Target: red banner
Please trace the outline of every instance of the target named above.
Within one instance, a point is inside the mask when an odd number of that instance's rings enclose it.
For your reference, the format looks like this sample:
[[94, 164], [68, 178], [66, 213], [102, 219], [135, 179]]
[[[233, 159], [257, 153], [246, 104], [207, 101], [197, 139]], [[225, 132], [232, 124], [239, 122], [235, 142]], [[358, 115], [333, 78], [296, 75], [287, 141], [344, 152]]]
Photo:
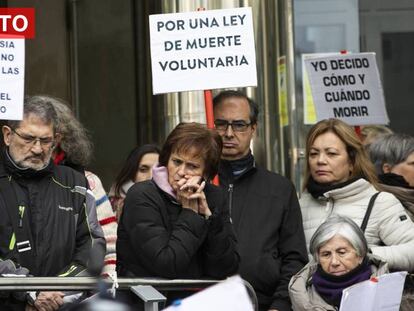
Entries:
[[26, 39], [31, 39], [35, 37], [35, 12], [34, 8], [0, 8], [0, 38], [19, 38], [23, 37]]

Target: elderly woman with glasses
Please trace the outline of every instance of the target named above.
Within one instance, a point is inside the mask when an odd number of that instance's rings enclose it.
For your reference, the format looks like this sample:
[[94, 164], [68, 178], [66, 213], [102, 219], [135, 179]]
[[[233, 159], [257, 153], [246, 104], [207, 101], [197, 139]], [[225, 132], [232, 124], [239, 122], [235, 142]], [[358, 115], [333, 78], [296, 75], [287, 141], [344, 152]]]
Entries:
[[291, 280], [289, 286], [289, 293], [294, 311], [322, 310], [328, 310], [333, 311], [338, 310], [341, 301], [343, 289], [355, 284], [369, 279], [373, 276], [377, 276], [388, 272], [388, 265], [380, 259], [372, 255], [367, 253], [368, 245], [363, 233], [356, 223], [347, 217], [337, 215], [333, 215], [318, 227], [311, 239], [310, 244], [310, 251], [314, 260], [309, 263], [297, 274]]
[[209, 278], [222, 279], [236, 272], [238, 268], [239, 257], [236, 248], [236, 241], [230, 221], [229, 212], [226, 202], [226, 194], [219, 188], [210, 184], [210, 180], [216, 175], [222, 147], [221, 139], [216, 132], [196, 123], [181, 123], [171, 132], [163, 146], [159, 158], [159, 165], [153, 168], [152, 180], [144, 181], [133, 185], [128, 192], [125, 201], [124, 209], [119, 222], [117, 247], [118, 261], [118, 272], [120, 276], [139, 277], [190, 278]]

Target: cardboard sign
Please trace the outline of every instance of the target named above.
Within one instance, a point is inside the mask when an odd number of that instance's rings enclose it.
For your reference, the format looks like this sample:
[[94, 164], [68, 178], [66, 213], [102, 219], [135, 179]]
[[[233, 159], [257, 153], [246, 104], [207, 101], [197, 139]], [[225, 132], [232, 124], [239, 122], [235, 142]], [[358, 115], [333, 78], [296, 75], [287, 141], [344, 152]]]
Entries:
[[358, 53], [354, 54], [349, 54], [337, 55], [314, 58], [309, 58], [304, 60], [312, 92], [313, 101], [315, 106], [317, 121], [329, 118], [337, 118], [342, 120], [351, 125], [388, 124], [389, 120], [386, 111], [383, 91], [375, 58], [375, 53]]
[[24, 85], [25, 61], [25, 43], [24, 39], [12, 39], [0, 38], [0, 119], [17, 120], [22, 120], [23, 116]]
[[255, 50], [251, 8], [242, 8], [153, 15], [149, 16], [152, 71], [153, 93], [155, 94], [184, 91], [236, 87], [257, 86], [257, 80]]

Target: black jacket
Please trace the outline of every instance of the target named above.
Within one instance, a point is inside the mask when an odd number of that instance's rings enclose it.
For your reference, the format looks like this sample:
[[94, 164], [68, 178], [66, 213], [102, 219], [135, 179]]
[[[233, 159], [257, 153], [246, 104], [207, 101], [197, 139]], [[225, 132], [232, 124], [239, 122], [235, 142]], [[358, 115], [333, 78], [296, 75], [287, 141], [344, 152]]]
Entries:
[[206, 185], [205, 192], [209, 207], [213, 214], [208, 220], [188, 209], [184, 209], [170, 196], [157, 187], [152, 180], [138, 183], [131, 187], [127, 194], [123, 211], [118, 228], [117, 251], [117, 268], [119, 276], [179, 278], [213, 278], [222, 279], [237, 272], [239, 259], [236, 249], [236, 240], [231, 226], [224, 193], [218, 188], [211, 185]]
[[[105, 242], [102, 231], [97, 223], [90, 223], [96, 215], [86, 207], [87, 195], [85, 176], [67, 167], [56, 166], [52, 163], [40, 172], [35, 172], [30, 176], [20, 174], [19, 169], [10, 165], [10, 161], [5, 160], [0, 163], [0, 178], [8, 183], [0, 189], [0, 259], [5, 260], [10, 259], [29, 269], [30, 274], [36, 276], [74, 276], [82, 274], [86, 269], [92, 247], [99, 253], [103, 255], [105, 250]], [[30, 241], [31, 249], [24, 252], [18, 252], [21, 234], [24, 230], [24, 237]], [[16, 195], [13, 200], [6, 193], [4, 188], [10, 186]]]
[[260, 308], [264, 310], [273, 308], [283, 311], [290, 310], [290, 302], [288, 292], [288, 285], [290, 278], [294, 275], [305, 265], [308, 260], [304, 235], [301, 213], [295, 189], [291, 182], [279, 175], [259, 167], [251, 167], [236, 179], [233, 176], [229, 162], [222, 160], [219, 172], [220, 186], [228, 191], [232, 219], [238, 242], [238, 247], [241, 259], [240, 266], [240, 273], [254, 288], [258, 297]]

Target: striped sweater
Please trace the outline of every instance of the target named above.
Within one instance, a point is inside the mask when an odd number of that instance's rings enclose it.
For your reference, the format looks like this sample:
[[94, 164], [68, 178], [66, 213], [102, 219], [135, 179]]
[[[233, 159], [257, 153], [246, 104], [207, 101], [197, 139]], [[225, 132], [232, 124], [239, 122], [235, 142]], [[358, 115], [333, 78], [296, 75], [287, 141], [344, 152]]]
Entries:
[[103, 268], [102, 275], [114, 275], [116, 268], [116, 251], [117, 229], [118, 224], [117, 223], [116, 218], [111, 205], [101, 182], [98, 176], [89, 171], [85, 171], [85, 175], [88, 181], [89, 186], [95, 197], [97, 213], [98, 220], [102, 228], [106, 242], [106, 247], [105, 264]]

